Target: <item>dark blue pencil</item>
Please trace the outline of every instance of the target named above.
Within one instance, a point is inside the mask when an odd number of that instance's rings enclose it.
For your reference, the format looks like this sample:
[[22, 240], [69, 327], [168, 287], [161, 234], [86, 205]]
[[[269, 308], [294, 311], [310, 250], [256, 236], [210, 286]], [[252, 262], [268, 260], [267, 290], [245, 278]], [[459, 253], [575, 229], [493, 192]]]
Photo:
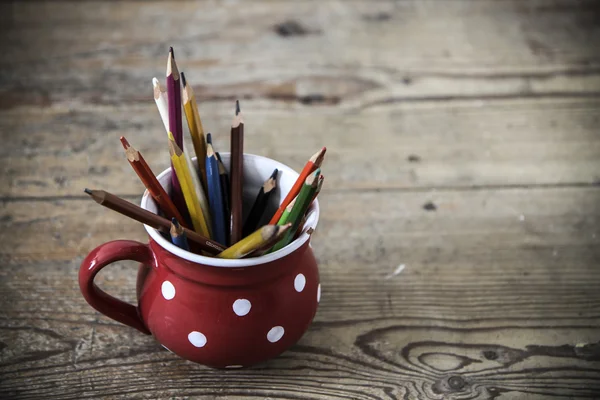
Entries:
[[189, 245], [183, 227], [179, 223], [176, 218], [172, 218], [170, 231], [170, 235], [173, 243], [184, 250], [189, 251]]
[[207, 149], [206, 166], [208, 193], [212, 222], [213, 239], [224, 245], [228, 245], [227, 240], [224, 209], [224, 206], [220, 182], [220, 178], [217, 160], [211, 143], [207, 143]]

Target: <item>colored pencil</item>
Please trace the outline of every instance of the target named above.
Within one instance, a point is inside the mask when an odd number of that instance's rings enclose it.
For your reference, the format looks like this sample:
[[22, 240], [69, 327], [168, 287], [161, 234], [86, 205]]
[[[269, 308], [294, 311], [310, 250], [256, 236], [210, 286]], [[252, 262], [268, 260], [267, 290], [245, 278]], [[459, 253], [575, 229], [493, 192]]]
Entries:
[[[171, 225], [171, 221], [114, 195], [108, 192], [101, 190], [91, 190], [86, 188], [85, 192], [91, 196], [97, 203], [144, 224], [150, 226], [163, 232], [169, 232]], [[191, 241], [198, 244], [201, 249], [211, 254], [216, 254], [221, 252], [226, 249], [220, 244], [187, 228], [183, 228], [187, 238]]]
[[279, 231], [276, 236], [275, 236], [270, 240], [255, 250], [247, 254], [245, 257], [258, 257], [268, 253], [271, 248], [278, 242], [279, 242], [288, 231], [291, 227], [292, 223], [287, 223], [289, 224], [282, 225]]
[[[258, 227], [260, 220], [263, 215], [268, 204], [269, 199], [277, 186], [276, 178], [278, 173], [278, 169], [275, 169], [269, 178], [264, 182], [257, 195], [243, 227], [243, 236], [246, 236], [255, 231]], [[277, 225], [283, 225], [282, 223]]]
[[222, 193], [220, 185], [220, 180], [217, 161], [214, 152], [212, 145], [208, 143], [207, 148], [207, 154], [205, 158], [207, 177], [209, 202], [212, 216], [212, 229], [214, 239], [221, 243], [226, 244], [227, 242], [225, 226], [226, 226], [226, 217], [224, 213], [223, 204]]
[[[176, 63], [174, 59], [173, 49], [171, 46], [168, 56], [166, 74], [166, 80], [168, 107], [169, 128], [168, 131], [172, 133], [175, 139], [175, 143], [179, 146], [180, 149], [184, 149], [183, 144], [182, 118], [181, 113], [181, 97], [180, 78]], [[181, 186], [177, 174], [171, 173], [172, 189], [171, 196], [175, 204], [180, 210], [185, 208], [186, 203], [183, 196]]]
[[258, 249], [266, 245], [273, 243], [273, 239], [279, 237], [278, 233], [282, 231], [286, 232], [290, 230], [291, 224], [283, 226], [271, 225], [266, 225], [257, 230], [253, 233], [225, 250], [217, 255], [218, 258], [236, 259], [241, 258]]
[[173, 243], [184, 250], [188, 251], [190, 250], [189, 245], [182, 226], [179, 223], [176, 218], [172, 218], [170, 231], [170, 235]]
[[169, 130], [173, 135], [175, 139], [175, 143], [183, 150], [183, 134], [182, 121], [181, 98], [181, 94], [180, 75], [173, 54], [173, 48], [171, 47], [169, 52], [167, 64], [166, 74], [168, 105], [169, 126]]
[[130, 145], [125, 137], [121, 136], [120, 140], [125, 150], [126, 156], [130, 164], [140, 179], [160, 208], [168, 218], [175, 218], [180, 221], [185, 225], [184, 219], [179, 211], [175, 206], [162, 186], [157, 179], [140, 152], [131, 146]]
[[273, 247], [272, 251], [276, 251], [288, 245], [292, 240], [297, 229], [301, 222], [304, 215], [309, 207], [318, 184], [318, 177], [320, 174], [320, 168], [317, 168], [314, 172], [309, 175], [302, 186], [300, 192], [288, 218], [288, 222], [293, 223], [289, 232]]
[[231, 197], [230, 206], [230, 220], [229, 220], [231, 244], [235, 244], [242, 239], [243, 220], [242, 222], [243, 209], [243, 159], [244, 125], [242, 115], [240, 111], [239, 101], [236, 101], [236, 114], [233, 120], [231, 130], [231, 134], [230, 175], [231, 173], [230, 192]]
[[295, 197], [286, 208], [283, 213], [278, 222], [277, 221], [277, 225], [282, 225], [286, 224], [289, 218], [289, 216], [295, 204], [297, 197]]
[[224, 164], [221, 159], [219, 152], [215, 152], [218, 164], [219, 175], [222, 193], [223, 205], [224, 212], [225, 218], [226, 244], [229, 245], [230, 241], [229, 221], [230, 211], [230, 205], [229, 187], [230, 187], [228, 174]]
[[205, 236], [210, 238], [210, 231], [201, 206], [199, 196], [194, 186], [192, 179], [192, 171], [189, 170], [188, 163], [184, 154], [180, 147], [175, 142], [173, 135], [169, 132], [169, 149], [173, 166], [181, 186], [182, 191], [195, 231]]
[[292, 188], [288, 193], [268, 224], [276, 224], [285, 210], [285, 209], [289, 204], [299, 193], [305, 181], [309, 175], [322, 165], [326, 150], [324, 146], [321, 150], [316, 153], [308, 160]]
[[324, 180], [324, 176], [321, 174], [318, 179], [318, 182], [316, 190], [310, 203], [312, 204], [320, 192], [322, 188]]
[[211, 217], [209, 204], [207, 198], [207, 194], [203, 188], [198, 175], [197, 170], [192, 161], [188, 152], [184, 151], [183, 152], [192, 180], [193, 187], [196, 194], [200, 203], [201, 208], [209, 230], [211, 239], [213, 236], [211, 222]]
[[169, 130], [169, 124], [168, 105], [167, 94], [160, 84], [159, 80], [155, 76], [152, 80], [153, 85], [154, 97], [160, 116], [165, 128], [166, 132], [170, 131]]
[[183, 86], [182, 97], [183, 106], [189, 130], [197, 160], [197, 164], [202, 185], [205, 192], [208, 190], [207, 184], [205, 159], [206, 157], [206, 142], [203, 127], [201, 121], [195, 96], [191, 85], [188, 85], [184, 73], [181, 71], [181, 78]]

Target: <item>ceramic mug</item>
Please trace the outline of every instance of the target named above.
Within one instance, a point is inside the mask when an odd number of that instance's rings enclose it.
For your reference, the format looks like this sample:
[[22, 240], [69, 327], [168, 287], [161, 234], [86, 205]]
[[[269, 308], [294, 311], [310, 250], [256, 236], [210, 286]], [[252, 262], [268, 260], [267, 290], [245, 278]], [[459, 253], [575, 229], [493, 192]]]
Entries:
[[[113, 241], [101, 245], [89, 253], [82, 263], [79, 272], [79, 283], [82, 294], [92, 307], [109, 317], [153, 336], [170, 351], [187, 360], [218, 368], [229, 368], [247, 366], [275, 357], [298, 341], [308, 328], [315, 314], [320, 297], [320, 286], [317, 264], [310, 245], [310, 232], [316, 227], [319, 216], [319, 206], [316, 200], [311, 207], [301, 233], [296, 240], [278, 251], [256, 258], [230, 260], [207, 257], [182, 250], [174, 245], [153, 228], [145, 225], [149, 238], [149, 244], [126, 240]], [[141, 263], [137, 278], [137, 307], [117, 299], [98, 288], [94, 283], [94, 277], [103, 267], [120, 260], [133, 260]], [[244, 158], [245, 202], [251, 204], [259, 189], [275, 168], [279, 169], [278, 193], [286, 195], [299, 175], [292, 169], [276, 161], [264, 157], [245, 154]], [[142, 207], [153, 212], [157, 212], [157, 205], [146, 190], [141, 202]], [[157, 176], [160, 183], [169, 191], [171, 169]], [[229, 165], [229, 155], [223, 152], [222, 157], [225, 165]], [[279, 195], [275, 207], [285, 196]]]

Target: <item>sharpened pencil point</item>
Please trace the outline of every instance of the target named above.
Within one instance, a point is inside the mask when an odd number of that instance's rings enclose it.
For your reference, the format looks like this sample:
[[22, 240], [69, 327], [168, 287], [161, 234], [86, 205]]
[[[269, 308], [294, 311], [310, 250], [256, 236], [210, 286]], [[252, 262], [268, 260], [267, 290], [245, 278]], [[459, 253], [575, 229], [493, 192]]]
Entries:
[[182, 72], [180, 73], [182, 80], [182, 82], [184, 89], [187, 85], [186, 79], [184, 73], [184, 72]]
[[239, 100], [236, 100], [236, 108], [235, 115], [237, 116], [240, 112], [241, 111], [240, 108]]
[[90, 189], [86, 188], [85, 187], [84, 192], [90, 195], [92, 195], [92, 191]]
[[272, 179], [276, 179], [278, 172], [279, 172], [278, 169], [275, 169], [271, 175], [270, 178]]
[[212, 145], [212, 137], [211, 133], [207, 133], [206, 138], [207, 143]]
[[169, 52], [170, 52], [172, 57], [175, 58], [174, 54], [174, 50], [172, 46], [169, 47]]
[[131, 147], [129, 143], [125, 137], [123, 136], [121, 136], [120, 139], [121, 142], [125, 150], [126, 150]]

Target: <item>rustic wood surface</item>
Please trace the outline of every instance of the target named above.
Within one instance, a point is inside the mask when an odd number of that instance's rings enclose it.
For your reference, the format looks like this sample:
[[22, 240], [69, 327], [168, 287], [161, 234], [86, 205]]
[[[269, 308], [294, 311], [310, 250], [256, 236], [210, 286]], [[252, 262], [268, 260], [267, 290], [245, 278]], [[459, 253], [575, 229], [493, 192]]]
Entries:
[[[600, 52], [600, 4], [593, 0], [303, 1], [264, 0], [256, 1], [4, 2], [0, 3], [0, 161], [0, 399], [82, 399], [86, 398], [489, 399], [600, 398]], [[246, 151], [273, 157], [298, 169], [319, 146], [328, 145], [326, 188], [320, 196], [323, 212], [314, 243], [324, 291], [314, 324], [300, 342], [277, 359], [248, 369], [217, 371], [182, 361], [151, 339], [96, 312], [82, 298], [76, 281], [79, 264], [87, 252], [103, 242], [123, 238], [145, 241], [143, 227], [95, 205], [81, 192], [84, 187], [103, 188], [137, 201], [143, 189], [124, 159], [118, 137], [125, 134], [158, 172], [168, 165], [163, 128], [152, 98], [151, 77], [163, 77], [168, 45], [175, 46], [179, 65], [194, 86], [206, 127], [215, 134], [216, 147], [227, 148], [233, 98], [241, 98], [247, 126]], [[134, 263], [120, 263], [103, 270], [96, 281], [110, 293], [134, 303]]]

